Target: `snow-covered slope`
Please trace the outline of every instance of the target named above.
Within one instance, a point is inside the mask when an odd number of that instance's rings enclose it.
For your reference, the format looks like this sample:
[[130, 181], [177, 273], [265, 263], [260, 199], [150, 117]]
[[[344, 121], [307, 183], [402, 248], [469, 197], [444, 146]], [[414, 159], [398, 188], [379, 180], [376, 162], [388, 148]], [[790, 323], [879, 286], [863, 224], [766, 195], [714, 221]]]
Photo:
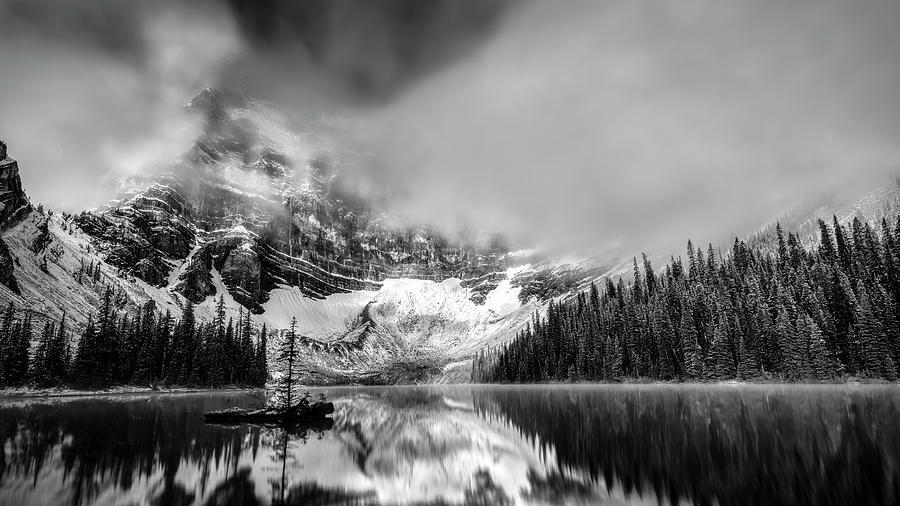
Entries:
[[[468, 380], [470, 360], [478, 350], [504, 342], [527, 323], [533, 312], [544, 306], [536, 296], [520, 302], [522, 286], [514, 286], [513, 278], [529, 272], [527, 264], [498, 273], [496, 284], [465, 286], [457, 277], [438, 281], [405, 278], [385, 279], [378, 289], [335, 293], [322, 298], [311, 297], [296, 286], [281, 285], [273, 290], [261, 313], [251, 317], [256, 324], [283, 333], [296, 318], [296, 331], [302, 336], [308, 359], [306, 379], [309, 383], [463, 382]], [[57, 320], [65, 311], [71, 328], [77, 332], [96, 310], [107, 287], [112, 290], [117, 309], [132, 313], [148, 301], [177, 318], [188, 300], [176, 290], [177, 276], [173, 275], [168, 286], [156, 287], [109, 264], [72, 216], [34, 210], [2, 234], [14, 260], [19, 295], [0, 284], [0, 301], [4, 306], [11, 300], [21, 312], [26, 307], [39, 325], [47, 318]], [[211, 319], [219, 296], [224, 299], [228, 316], [236, 317], [245, 308], [234, 298], [214, 266], [209, 271], [213, 291], [195, 306], [200, 319]], [[172, 273], [181, 272], [192, 260], [190, 253], [180, 264], [176, 262]], [[482, 303], [474, 302], [476, 290], [484, 298]], [[94, 267], [96, 275], [86, 273]]]
[[452, 278], [440, 282], [412, 279], [387, 279], [379, 290], [336, 294], [320, 299], [307, 298], [295, 287], [281, 287], [273, 291], [260, 318], [269, 325], [282, 329], [288, 327], [292, 318], [297, 318], [296, 330], [305, 337], [303, 345], [309, 352], [309, 374], [312, 379], [324, 378], [332, 382], [368, 382], [379, 383], [437, 381], [451, 382], [468, 381], [470, 359], [484, 346], [495, 346], [512, 336], [528, 322], [532, 313], [543, 305], [536, 297], [522, 303], [519, 299], [521, 288], [512, 286], [512, 278], [529, 267], [509, 268], [502, 279], [488, 294], [483, 305], [472, 301], [472, 288], [463, 287], [460, 279]]

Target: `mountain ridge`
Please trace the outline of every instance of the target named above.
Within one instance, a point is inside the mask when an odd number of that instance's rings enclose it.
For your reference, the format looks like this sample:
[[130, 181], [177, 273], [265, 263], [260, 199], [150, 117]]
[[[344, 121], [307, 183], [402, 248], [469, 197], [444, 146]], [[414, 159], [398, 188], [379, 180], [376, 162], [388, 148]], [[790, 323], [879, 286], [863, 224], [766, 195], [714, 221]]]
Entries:
[[[496, 235], [451, 241], [427, 225], [396, 230], [378, 203], [385, 195], [353, 193], [345, 183], [347, 159], [336, 138], [295, 132], [271, 106], [233, 92], [206, 89], [185, 107], [189, 114], [200, 114], [206, 123], [190, 149], [168, 164], [124, 179], [119, 195], [102, 208], [73, 215], [31, 208], [18, 177], [18, 165], [5, 154], [0, 169], [0, 215], [9, 214], [0, 225], [0, 301], [31, 311], [38, 321], [58, 319], [64, 311], [76, 332], [99, 307], [104, 290], [111, 287], [116, 311], [129, 315], [149, 303], [177, 318], [190, 301], [200, 321], [213, 320], [217, 298], [223, 298], [230, 319], [245, 310], [252, 312], [252, 323], [282, 332], [296, 318], [307, 356], [305, 382], [322, 383], [467, 382], [471, 362], [478, 350], [508, 342], [553, 300], [570, 298], [604, 277], [629, 276], [633, 262], [612, 253], [566, 263], [526, 252], [510, 252]], [[841, 208], [842, 220], [900, 204], [900, 190], [886, 186], [856, 200], [819, 206], [814, 212], [798, 211], [793, 225], [804, 230], [822, 214]], [[667, 259], [673, 251], [650, 255], [651, 260]], [[762, 228], [755, 240], [766, 240], [768, 232]]]

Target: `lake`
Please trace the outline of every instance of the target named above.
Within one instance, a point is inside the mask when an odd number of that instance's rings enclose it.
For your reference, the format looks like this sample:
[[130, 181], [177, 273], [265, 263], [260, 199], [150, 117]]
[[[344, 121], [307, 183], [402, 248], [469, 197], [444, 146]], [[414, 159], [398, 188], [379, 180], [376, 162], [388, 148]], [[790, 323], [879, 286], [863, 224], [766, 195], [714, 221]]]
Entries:
[[309, 390], [315, 394], [324, 390], [336, 404], [333, 422], [287, 430], [248, 425], [224, 427], [202, 423], [204, 411], [232, 406], [251, 407], [262, 402], [260, 394], [238, 392], [113, 396], [58, 399], [0, 399], [0, 505], [62, 504], [248, 504], [760, 504], [898, 504], [900, 494], [900, 389], [896, 386], [790, 386], [562, 385], [558, 386], [348, 387]]

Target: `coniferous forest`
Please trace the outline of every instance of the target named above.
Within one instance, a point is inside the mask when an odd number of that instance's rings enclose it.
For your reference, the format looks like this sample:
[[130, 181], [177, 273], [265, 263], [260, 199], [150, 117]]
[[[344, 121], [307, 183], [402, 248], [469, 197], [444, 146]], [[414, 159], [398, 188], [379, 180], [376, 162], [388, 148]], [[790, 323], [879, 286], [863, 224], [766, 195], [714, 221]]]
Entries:
[[900, 215], [893, 227], [883, 218], [878, 231], [856, 217], [847, 227], [834, 218], [831, 225], [819, 219], [819, 243], [807, 249], [796, 234], [785, 235], [778, 224], [774, 241], [749, 243], [736, 239], [729, 252], [717, 254], [710, 245], [705, 254], [687, 241], [687, 261], [677, 258], [657, 272], [644, 254], [642, 266], [634, 259], [634, 282], [627, 286], [620, 277], [615, 284], [610, 279], [566, 302], [551, 302], [544, 316], [535, 314], [526, 329], [500, 348], [481, 351], [473, 362], [473, 382], [614, 381], [625, 379], [675, 380], [689, 381], [712, 380], [826, 381], [853, 378], [894, 381], [898, 376], [900, 355]]
[[[175, 321], [170, 313], [157, 311], [153, 302], [149, 302], [134, 314], [120, 314], [114, 307], [112, 291], [107, 287], [97, 316], [92, 316], [78, 339], [74, 341], [68, 329], [64, 313], [59, 321], [47, 321], [41, 329], [33, 328], [32, 313], [26, 311], [19, 318], [12, 302], [0, 318], [0, 387], [31, 386], [40, 387], [73, 386], [79, 388], [100, 388], [124, 384], [205, 387], [220, 387], [226, 385], [263, 386], [269, 376], [266, 354], [267, 330], [264, 325], [257, 333], [251, 324], [249, 312], [241, 313], [237, 321], [225, 318], [224, 302], [221, 297], [217, 303], [215, 318], [207, 324], [195, 320], [193, 303], [187, 301], [180, 319]], [[36, 337], [38, 345], [32, 350], [31, 343]]]

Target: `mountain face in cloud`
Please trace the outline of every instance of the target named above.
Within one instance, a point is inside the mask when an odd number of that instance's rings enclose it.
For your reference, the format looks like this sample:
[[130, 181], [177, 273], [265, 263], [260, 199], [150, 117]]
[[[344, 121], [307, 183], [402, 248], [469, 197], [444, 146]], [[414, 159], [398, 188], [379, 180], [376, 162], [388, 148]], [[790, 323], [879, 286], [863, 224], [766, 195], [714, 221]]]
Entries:
[[58, 0], [0, 0], [0, 17], [6, 21], [0, 37], [0, 111], [0, 135], [9, 140], [15, 154], [32, 169], [23, 177], [37, 200], [72, 210], [101, 204], [109, 197], [119, 175], [178, 156], [199, 131], [199, 125], [189, 124], [180, 107], [207, 86], [236, 86], [248, 92], [278, 101], [285, 109], [314, 115], [343, 111], [349, 106], [387, 100], [416, 78], [458, 56], [488, 32], [504, 5], [498, 2], [399, 1], [381, 2], [329, 1], [218, 1], [182, 2], [175, 0], [123, 2], [101, 0], [85, 4]]
[[558, 249], [617, 246], [631, 252], [691, 236], [703, 241], [753, 228], [801, 200], [855, 184], [867, 184], [898, 166], [900, 119], [899, 3], [883, 0], [763, 2], [692, 0], [669, 4], [648, 1], [464, 2], [434, 0], [326, 1], [101, 1], [83, 5], [61, 0], [0, 1], [0, 15], [8, 22], [0, 37], [0, 133], [28, 171], [22, 177], [34, 200], [74, 210], [103, 202], [116, 176], [180, 154], [200, 129], [181, 114], [181, 106], [205, 86], [229, 86], [271, 100], [284, 111], [318, 127], [337, 126], [364, 146], [370, 161], [357, 167], [360, 179], [378, 180], [392, 191], [396, 213], [414, 221], [439, 221], [451, 228], [462, 221], [507, 234], [520, 244], [542, 243]]
[[9, 141], [11, 154], [27, 168], [21, 176], [33, 199], [56, 208], [75, 210], [100, 204], [110, 197], [118, 176], [180, 155], [198, 130], [180, 110], [187, 100], [211, 81], [241, 43], [232, 19], [221, 9], [210, 9], [210, 2], [179, 3], [172, 0], [126, 2], [104, 1], [84, 3], [59, 0], [0, 1], [0, 16], [5, 22], [0, 41], [0, 135]]

